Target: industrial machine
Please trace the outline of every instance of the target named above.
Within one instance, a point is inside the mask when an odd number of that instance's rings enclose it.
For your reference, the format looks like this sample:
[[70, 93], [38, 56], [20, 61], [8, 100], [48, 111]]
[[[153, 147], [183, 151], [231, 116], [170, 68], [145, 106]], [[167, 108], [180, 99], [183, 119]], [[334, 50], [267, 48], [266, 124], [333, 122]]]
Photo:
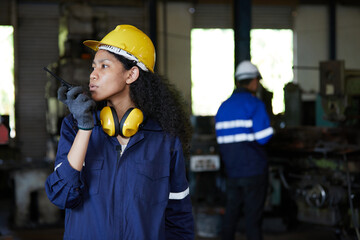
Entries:
[[360, 110], [359, 106], [360, 102], [360, 70], [346, 70], [344, 61], [324, 61], [320, 63], [320, 94], [322, 103], [322, 107], [324, 111], [324, 119], [334, 122], [341, 126], [345, 125], [350, 126], [358, 125], [359, 123]]
[[[280, 209], [286, 208], [293, 216], [290, 220], [286, 216], [288, 222], [309, 223], [332, 230], [340, 239], [360, 239], [359, 228], [360, 186], [359, 182], [360, 174], [360, 132], [358, 128], [360, 116], [360, 71], [354, 70], [346, 70], [344, 61], [325, 61], [320, 63], [320, 90], [316, 112], [317, 118], [317, 126], [289, 126], [277, 129], [273, 139], [267, 147], [270, 158], [270, 163], [273, 178], [282, 181], [280, 192], [290, 197], [286, 201], [282, 198]], [[292, 96], [298, 92], [292, 91]], [[325, 122], [330, 124], [320, 125]]]
[[285, 208], [291, 211], [293, 217], [290, 222], [295, 223], [309, 223], [328, 228], [332, 230], [341, 237], [356, 233], [359, 226], [358, 223], [360, 187], [359, 181], [360, 173], [359, 161], [360, 147], [354, 141], [358, 133], [354, 131], [337, 128], [302, 127], [296, 127], [283, 129], [278, 131], [268, 148], [271, 161], [271, 168], [275, 178], [280, 180], [282, 184], [282, 192], [290, 197], [281, 203], [281, 209]]

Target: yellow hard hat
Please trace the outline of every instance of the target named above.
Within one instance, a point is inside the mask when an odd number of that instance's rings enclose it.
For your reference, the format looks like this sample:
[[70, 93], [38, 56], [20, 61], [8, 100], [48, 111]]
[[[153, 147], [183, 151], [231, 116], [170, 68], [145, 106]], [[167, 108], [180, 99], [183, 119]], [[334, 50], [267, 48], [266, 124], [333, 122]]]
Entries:
[[137, 28], [131, 25], [119, 25], [104, 37], [101, 41], [89, 40], [84, 41], [83, 44], [96, 51], [100, 49], [104, 49], [109, 51], [123, 56], [128, 59], [133, 60], [137, 62], [137, 66], [146, 71], [149, 70], [154, 73], [154, 68], [156, 55], [154, 46], [151, 40], [147, 35]]

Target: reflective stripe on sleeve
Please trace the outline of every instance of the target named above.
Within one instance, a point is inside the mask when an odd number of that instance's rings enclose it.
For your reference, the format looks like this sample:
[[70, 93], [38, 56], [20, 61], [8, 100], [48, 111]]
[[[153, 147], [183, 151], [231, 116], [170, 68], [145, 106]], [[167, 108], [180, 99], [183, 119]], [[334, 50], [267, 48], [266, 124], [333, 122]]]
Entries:
[[273, 134], [273, 129], [274, 128], [271, 127], [267, 128], [261, 131], [255, 133], [255, 139], [260, 140], [269, 136]]
[[273, 134], [273, 128], [271, 127], [265, 129], [255, 133], [243, 133], [230, 135], [222, 136], [217, 137], [217, 141], [219, 144], [223, 144], [248, 141], [260, 140], [269, 136], [272, 134]]
[[185, 191], [181, 192], [179, 192], [173, 193], [175, 192], [170, 192], [169, 197], [169, 199], [174, 200], [179, 200], [184, 199], [188, 194], [189, 196], [189, 186]]
[[251, 134], [244, 133], [240, 133], [242, 134], [236, 134], [232, 135], [222, 136], [217, 137], [217, 142], [220, 144], [232, 143], [236, 142], [253, 141], [255, 140], [255, 138], [254, 134], [250, 133]]
[[62, 162], [58, 164], [54, 169], [54, 171], [56, 171], [58, 167], [59, 168], [62, 164]]
[[251, 128], [253, 125], [253, 121], [251, 120], [245, 120], [237, 119], [239, 120], [225, 121], [224, 121], [216, 123], [215, 128], [217, 130], [225, 129], [236, 128], [241, 128], [239, 127], [247, 128]]

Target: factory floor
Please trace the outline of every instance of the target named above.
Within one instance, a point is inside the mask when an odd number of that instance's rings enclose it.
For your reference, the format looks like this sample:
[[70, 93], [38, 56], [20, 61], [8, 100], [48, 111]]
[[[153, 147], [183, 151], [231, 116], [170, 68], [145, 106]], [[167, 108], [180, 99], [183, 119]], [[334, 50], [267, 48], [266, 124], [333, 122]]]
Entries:
[[[320, 230], [315, 228], [305, 227], [307, 228], [301, 228], [289, 232], [275, 233], [264, 233], [264, 240], [335, 240], [340, 238], [336, 238], [335, 234], [329, 231], [324, 230]], [[21, 230], [15, 231], [10, 233], [6, 235], [0, 236], [0, 240], [62, 240], [63, 228], [50, 228], [48, 229], [43, 229]], [[220, 240], [220, 237], [201, 237], [197, 236], [195, 240]], [[236, 240], [246, 240], [245, 236], [239, 233], [236, 237]]]
[[[12, 229], [9, 225], [11, 206], [8, 202], [0, 200], [0, 240], [61, 240], [63, 233], [63, 227], [36, 227], [36, 226], [26, 229]], [[337, 240], [336, 233], [332, 230], [310, 225], [299, 224], [298, 226], [294, 227], [290, 230], [286, 229], [279, 230], [279, 228], [275, 231], [264, 229], [264, 240]], [[204, 236], [204, 232], [201, 234], [196, 236], [195, 240], [220, 240], [219, 234], [214, 234], [211, 236]], [[246, 240], [245, 236], [242, 233], [238, 232], [235, 240]], [[267, 219], [265, 222], [266, 225], [271, 225], [272, 220]], [[198, 218], [197, 222], [198, 226], [203, 225], [209, 225], [206, 223], [200, 223]], [[211, 229], [206, 233], [214, 233]], [[350, 240], [356, 238], [345, 238]]]

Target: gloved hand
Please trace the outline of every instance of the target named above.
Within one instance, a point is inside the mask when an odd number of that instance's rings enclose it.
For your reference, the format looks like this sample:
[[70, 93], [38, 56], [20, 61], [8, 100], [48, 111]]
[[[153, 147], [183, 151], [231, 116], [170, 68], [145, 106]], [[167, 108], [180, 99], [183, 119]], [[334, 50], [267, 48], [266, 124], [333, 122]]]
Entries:
[[88, 95], [84, 94], [81, 86], [72, 87], [70, 89], [66, 86], [61, 86], [58, 90], [58, 99], [66, 105], [69, 109], [69, 110], [77, 121], [79, 129], [86, 130], [91, 130], [94, 126], [94, 122], [92, 112], [96, 104]]

